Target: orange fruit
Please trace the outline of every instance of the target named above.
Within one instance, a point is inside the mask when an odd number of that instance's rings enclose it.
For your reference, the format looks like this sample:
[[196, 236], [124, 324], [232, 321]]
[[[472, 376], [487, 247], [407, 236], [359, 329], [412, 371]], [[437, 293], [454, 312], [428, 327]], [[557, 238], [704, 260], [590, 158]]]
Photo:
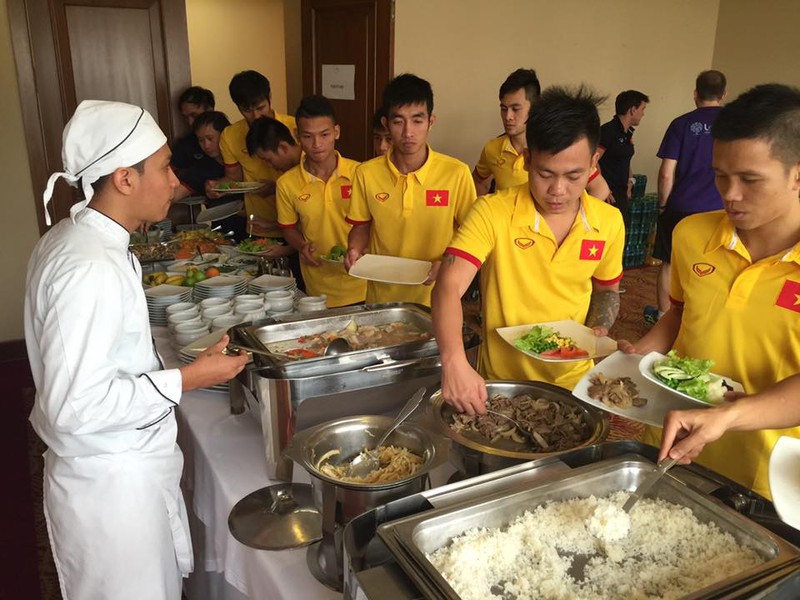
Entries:
[[205, 275], [210, 278], [211, 277], [215, 277], [220, 275], [220, 272], [218, 268], [214, 267], [210, 267], [205, 271]]

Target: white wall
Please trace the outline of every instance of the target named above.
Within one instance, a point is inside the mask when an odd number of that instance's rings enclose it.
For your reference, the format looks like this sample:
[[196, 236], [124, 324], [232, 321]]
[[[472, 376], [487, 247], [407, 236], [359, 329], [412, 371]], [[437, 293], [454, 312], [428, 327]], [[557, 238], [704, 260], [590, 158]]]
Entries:
[[233, 75], [244, 70], [257, 70], [270, 80], [274, 109], [285, 113], [287, 105], [286, 78], [286, 60], [284, 38], [284, 0], [186, 0], [187, 21], [192, 83], [211, 89], [215, 95], [218, 109], [226, 113], [233, 123], [242, 117], [229, 97], [228, 85]]
[[650, 188], [654, 190], [659, 161], [655, 155], [666, 127], [674, 117], [693, 108], [692, 91], [696, 74], [712, 65], [719, 0], [661, 0], [655, 3], [638, 0], [559, 0], [505, 0], [499, 3], [482, 0], [398, 0], [396, 6], [396, 27], [395, 73], [412, 72], [428, 79], [433, 84], [438, 119], [431, 140], [435, 148], [474, 165], [486, 140], [502, 132], [496, 92], [508, 73], [519, 67], [535, 68], [543, 85], [587, 83], [610, 98], [600, 110], [603, 122], [612, 117], [614, 96], [624, 89], [637, 89], [649, 95], [652, 102], [635, 136], [634, 172], [648, 174]]

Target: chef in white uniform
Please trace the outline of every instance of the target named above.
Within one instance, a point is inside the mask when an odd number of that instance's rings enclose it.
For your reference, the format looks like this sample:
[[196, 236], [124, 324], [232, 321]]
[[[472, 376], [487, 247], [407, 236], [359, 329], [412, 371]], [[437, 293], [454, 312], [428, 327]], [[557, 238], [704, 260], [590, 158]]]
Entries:
[[138, 260], [128, 250], [129, 234], [143, 224], [165, 219], [178, 181], [169, 166], [170, 153], [165, 137], [151, 116], [139, 107], [115, 102], [83, 101], [64, 129], [62, 157], [65, 172], [53, 174], [45, 192], [45, 213], [55, 180], [62, 176], [72, 185], [82, 187], [85, 199], [38, 241], [28, 266], [25, 305], [25, 337], [37, 394], [30, 421], [46, 444], [44, 482], [45, 514], [64, 599], [152, 600], [181, 598], [181, 578], [192, 570], [192, 553], [185, 508], [179, 487], [183, 458], [176, 442], [175, 412], [183, 391], [218, 384], [235, 376], [244, 366], [247, 357], [222, 354], [228, 336], [188, 366], [165, 370], [153, 344]]

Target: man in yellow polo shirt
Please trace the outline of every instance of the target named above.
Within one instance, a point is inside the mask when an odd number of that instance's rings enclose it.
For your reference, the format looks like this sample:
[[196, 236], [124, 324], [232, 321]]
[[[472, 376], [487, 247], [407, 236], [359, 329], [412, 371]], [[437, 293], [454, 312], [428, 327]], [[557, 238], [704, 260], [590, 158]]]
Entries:
[[[628, 353], [665, 352], [673, 348], [682, 356], [714, 360], [712, 371], [742, 383], [750, 397], [706, 411], [678, 412], [667, 416], [663, 456], [676, 440], [684, 438], [669, 452], [676, 457], [692, 458], [700, 452], [698, 462], [769, 498], [768, 461], [773, 445], [782, 434], [800, 438], [800, 428], [744, 432], [755, 427], [786, 427], [800, 424], [795, 408], [800, 392], [800, 328], [800, 200], [800, 89], [774, 84], [757, 86], [722, 108], [712, 131], [714, 142], [712, 165], [725, 210], [689, 216], [674, 229], [672, 249], [671, 308], [636, 345], [620, 340], [620, 348]], [[658, 446], [662, 431], [648, 427], [644, 441]], [[704, 447], [729, 428], [735, 431]]]
[[430, 306], [431, 284], [436, 278], [442, 254], [456, 228], [463, 222], [476, 197], [475, 188], [467, 165], [453, 158], [433, 151], [427, 144], [428, 134], [434, 122], [432, 89], [427, 81], [411, 74], [403, 74], [390, 81], [383, 92], [383, 105], [387, 113], [387, 125], [392, 137], [392, 147], [387, 154], [364, 163], [357, 169], [353, 184], [351, 204], [347, 219], [353, 226], [349, 234], [346, 266], [349, 270], [365, 252], [431, 261], [433, 265], [424, 284], [416, 285], [397, 285], [368, 281], [367, 302], [414, 302]]
[[245, 195], [245, 207], [247, 215], [255, 215], [248, 227], [255, 227], [255, 233], [262, 235], [280, 233], [277, 229], [277, 212], [275, 202], [275, 184], [280, 173], [258, 157], [250, 154], [247, 149], [246, 137], [252, 123], [260, 117], [271, 117], [285, 124], [290, 131], [294, 132], [296, 125], [293, 117], [276, 113], [271, 107], [271, 87], [268, 79], [260, 73], [251, 70], [238, 73], [232, 79], [229, 85], [231, 98], [241, 112], [243, 119], [231, 125], [224, 130], [220, 139], [220, 148], [225, 168], [225, 177], [218, 180], [209, 180], [206, 184], [206, 193], [209, 198], [217, 198], [221, 195], [213, 190], [222, 182], [235, 181], [260, 182], [264, 184], [261, 188]]
[[324, 96], [308, 96], [301, 101], [295, 115], [299, 140], [303, 153], [299, 164], [280, 177], [277, 182], [278, 224], [283, 229], [285, 240], [300, 253], [302, 272], [307, 292], [311, 295], [326, 294], [328, 307], [338, 307], [363, 302], [366, 294], [366, 281], [348, 275], [342, 264], [334, 264], [324, 259], [335, 245], [345, 249], [350, 226], [344, 221], [351, 198], [353, 173], [359, 163], [341, 156], [334, 148], [341, 129], [335, 119], [333, 108]]
[[[499, 88], [500, 112], [505, 133], [487, 142], [472, 173], [478, 195], [488, 194], [493, 180], [496, 192], [527, 183], [529, 174], [525, 168], [523, 154], [527, 145], [525, 131], [531, 107], [539, 99], [541, 88], [535, 70], [520, 68], [511, 73]], [[601, 199], [606, 199], [610, 191], [598, 168], [594, 169], [587, 183], [587, 192]]]
[[[447, 249], [433, 295], [433, 321], [443, 363], [442, 384], [443, 398], [458, 410], [472, 414], [485, 412], [486, 389], [482, 378], [547, 381], [570, 389], [591, 366], [591, 361], [548, 363], [529, 358], [508, 345], [496, 332], [497, 327], [570, 319], [593, 328], [598, 335], [605, 335], [615, 320], [619, 307], [618, 283], [622, 275], [624, 228], [619, 211], [584, 192], [587, 180], [596, 164], [600, 122], [596, 107], [598, 98], [583, 88], [573, 92], [559, 87], [545, 90], [528, 120], [525, 158], [529, 184], [480, 198]], [[479, 373], [473, 370], [467, 361], [461, 337], [463, 316], [460, 299], [480, 267], [481, 271], [481, 291], [484, 302], [483, 342], [479, 360]]]

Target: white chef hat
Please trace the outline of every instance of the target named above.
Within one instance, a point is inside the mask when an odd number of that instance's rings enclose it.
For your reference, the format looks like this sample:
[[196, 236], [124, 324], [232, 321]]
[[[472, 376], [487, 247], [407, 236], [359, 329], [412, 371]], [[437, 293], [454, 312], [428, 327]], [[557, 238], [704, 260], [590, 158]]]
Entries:
[[95, 193], [91, 184], [120, 168], [135, 165], [156, 152], [167, 142], [166, 137], [150, 114], [140, 107], [120, 102], [83, 100], [65, 127], [63, 134], [62, 160], [64, 171], [53, 173], [48, 181], [43, 198], [46, 224], [50, 226], [51, 220], [47, 207], [52, 195], [54, 185], [58, 178], [64, 177], [69, 184], [75, 188], [81, 180], [85, 200], [72, 207], [71, 216], [84, 208]]

